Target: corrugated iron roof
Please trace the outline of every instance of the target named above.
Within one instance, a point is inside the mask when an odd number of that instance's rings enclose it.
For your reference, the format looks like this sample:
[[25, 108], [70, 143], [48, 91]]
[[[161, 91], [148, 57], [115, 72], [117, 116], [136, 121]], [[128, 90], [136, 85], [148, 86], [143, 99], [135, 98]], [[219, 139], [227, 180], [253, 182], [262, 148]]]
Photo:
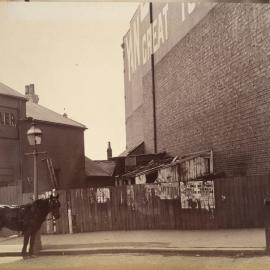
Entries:
[[0, 94], [2, 95], [11, 96], [9, 97], [14, 97], [27, 100], [26, 99], [22, 94], [15, 90], [0, 82]]
[[123, 176], [125, 177], [129, 176], [130, 177], [137, 175], [149, 173], [158, 169], [165, 166], [172, 164], [172, 162], [174, 158], [172, 157], [167, 158], [169, 157], [158, 160], [152, 160], [145, 165], [139, 166], [138, 166], [133, 170], [124, 174]]
[[26, 115], [27, 117], [31, 117], [36, 120], [48, 122], [65, 125], [73, 126], [81, 128], [86, 129], [86, 126], [71, 119], [55, 112], [49, 109], [38, 104], [36, 104], [30, 101], [29, 100], [26, 104]]

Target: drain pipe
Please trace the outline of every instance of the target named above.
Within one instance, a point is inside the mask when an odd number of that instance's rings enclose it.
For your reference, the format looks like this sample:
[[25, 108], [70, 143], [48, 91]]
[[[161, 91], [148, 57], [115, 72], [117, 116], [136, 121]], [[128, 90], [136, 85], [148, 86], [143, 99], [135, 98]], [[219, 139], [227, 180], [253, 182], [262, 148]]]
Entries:
[[150, 17], [151, 37], [152, 48], [151, 49], [151, 66], [152, 84], [152, 89], [153, 107], [153, 125], [154, 149], [154, 153], [157, 153], [157, 139], [156, 120], [156, 100], [155, 81], [155, 68], [154, 55], [153, 36], [153, 30], [152, 26], [153, 20], [153, 5], [151, 1], [149, 4], [150, 13]]

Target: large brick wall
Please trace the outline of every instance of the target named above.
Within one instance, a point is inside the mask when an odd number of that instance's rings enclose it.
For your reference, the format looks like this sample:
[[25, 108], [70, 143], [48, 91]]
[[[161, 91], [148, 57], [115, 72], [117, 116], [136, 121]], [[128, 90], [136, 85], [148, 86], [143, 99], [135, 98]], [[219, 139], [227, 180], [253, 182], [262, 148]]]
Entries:
[[[155, 67], [157, 134], [157, 143], [158, 151], [166, 150], [170, 155], [179, 155], [211, 148], [214, 150], [214, 169], [219, 172], [224, 171], [228, 175], [242, 175], [265, 174], [269, 173], [270, 167], [270, 11], [270, 5], [254, 4], [219, 4], [179, 42]], [[143, 83], [144, 89], [144, 106], [145, 110], [144, 121], [145, 145], [149, 152], [153, 151], [153, 131], [151, 127], [151, 72], [144, 77]]]
[[143, 130], [144, 142], [145, 152], [148, 153], [155, 153], [154, 139], [154, 135], [153, 104], [152, 81], [152, 76], [150, 72], [150, 75], [146, 76], [143, 80], [144, 89], [143, 98], [144, 101], [143, 106], [144, 110], [143, 121]]
[[133, 111], [131, 115], [126, 119], [126, 143], [127, 143], [126, 147], [127, 149], [131, 149], [136, 146], [143, 142], [144, 138], [143, 137], [143, 119], [144, 117], [143, 106], [141, 106], [136, 109], [138, 110]]

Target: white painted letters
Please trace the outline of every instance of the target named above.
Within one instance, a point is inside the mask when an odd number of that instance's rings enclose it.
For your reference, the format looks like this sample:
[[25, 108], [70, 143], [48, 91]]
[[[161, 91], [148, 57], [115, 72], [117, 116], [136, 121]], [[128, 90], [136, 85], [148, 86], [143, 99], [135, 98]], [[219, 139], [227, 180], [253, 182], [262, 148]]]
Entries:
[[157, 27], [157, 20], [155, 19], [152, 24], [153, 40], [153, 52], [155, 53], [159, 48], [159, 40], [157, 38], [156, 25]]
[[188, 3], [188, 14], [191, 14], [194, 10], [196, 6], [196, 3]]
[[167, 17], [168, 11], [168, 4], [166, 4], [163, 9], [164, 22], [165, 28], [165, 38], [167, 41], [168, 37], [168, 15]]
[[140, 8], [141, 8], [140, 17], [138, 16], [134, 18], [129, 32], [124, 39], [125, 47], [127, 58], [128, 72], [129, 80], [131, 80], [132, 75], [137, 69], [141, 64], [146, 64], [150, 58], [152, 53], [156, 53], [160, 47], [168, 38], [168, 3], [163, 8], [157, 15], [153, 22], [144, 33], [140, 33], [140, 22], [145, 19], [149, 12], [149, 4], [142, 4]]
[[144, 65], [147, 61], [148, 60], [147, 55], [147, 48], [146, 39], [146, 35], [144, 34], [142, 38], [142, 51], [143, 63]]
[[194, 12], [195, 9], [197, 4], [195, 3], [188, 3], [182, 2], [181, 7], [181, 19], [183, 23], [189, 15]]
[[150, 59], [150, 57], [152, 53], [152, 36], [151, 25], [147, 30], [147, 35], [146, 33], [147, 37], [147, 59]]
[[165, 39], [164, 41], [164, 31], [162, 19], [162, 15], [160, 14], [159, 13], [158, 20], [158, 40], [159, 44], [160, 44], [164, 43]]
[[133, 72], [134, 68], [133, 57], [132, 40], [130, 32], [125, 39], [125, 48], [127, 52], [128, 65], [129, 81], [131, 78], [131, 72]]
[[139, 29], [140, 25], [139, 18], [138, 16], [137, 18], [133, 25], [133, 29], [134, 47], [134, 72], [139, 64], [140, 66], [140, 33]]

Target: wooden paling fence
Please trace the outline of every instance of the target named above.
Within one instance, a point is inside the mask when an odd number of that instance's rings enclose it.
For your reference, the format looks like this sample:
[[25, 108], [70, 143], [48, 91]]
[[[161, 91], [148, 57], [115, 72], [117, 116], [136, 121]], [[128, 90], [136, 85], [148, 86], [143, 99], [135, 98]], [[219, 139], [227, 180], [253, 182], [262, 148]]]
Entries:
[[32, 201], [31, 200], [32, 194], [30, 193], [22, 193], [22, 188], [21, 183], [17, 183], [19, 184], [15, 186], [12, 186], [0, 187], [0, 204], [11, 204], [18, 205], [27, 203]]
[[[100, 188], [92, 188], [65, 190], [59, 191], [61, 204], [61, 218], [56, 221], [56, 233], [84, 232], [114, 230], [180, 229], [178, 230], [191, 229], [245, 228], [252, 227], [263, 227], [265, 215], [264, 200], [270, 193], [270, 180], [269, 176], [258, 176], [256, 177], [244, 177], [217, 179], [213, 180], [214, 184], [213, 202], [209, 207], [202, 207], [193, 208], [185, 207], [183, 200], [183, 195], [179, 184], [175, 183], [172, 185], [153, 184]], [[43, 233], [53, 233], [53, 228], [49, 221], [43, 228]], [[11, 201], [4, 202], [1, 195], [0, 203], [11, 203]], [[0, 188], [0, 195], [6, 193]]]
[[[167, 188], [167, 197], [156, 191], [161, 189], [156, 185], [139, 185], [116, 187], [110, 187], [102, 189], [95, 188], [77, 189], [66, 191], [61, 191], [62, 216], [57, 222], [56, 233], [68, 233], [72, 225], [72, 232], [82, 232], [112, 230], [130, 230], [153, 229], [203, 229], [236, 228], [263, 227], [265, 215], [264, 200], [270, 193], [270, 180], [268, 176], [259, 176], [257, 177], [244, 177], [220, 179], [214, 180], [214, 207], [209, 209], [201, 208], [192, 209], [190, 208], [183, 208], [179, 194], [179, 185], [172, 188]], [[67, 213], [70, 207], [70, 214], [71, 225]]]
[[0, 204], [21, 204], [22, 202], [22, 193], [21, 186], [19, 185], [17, 186], [13, 186], [1, 187], [0, 190]]

